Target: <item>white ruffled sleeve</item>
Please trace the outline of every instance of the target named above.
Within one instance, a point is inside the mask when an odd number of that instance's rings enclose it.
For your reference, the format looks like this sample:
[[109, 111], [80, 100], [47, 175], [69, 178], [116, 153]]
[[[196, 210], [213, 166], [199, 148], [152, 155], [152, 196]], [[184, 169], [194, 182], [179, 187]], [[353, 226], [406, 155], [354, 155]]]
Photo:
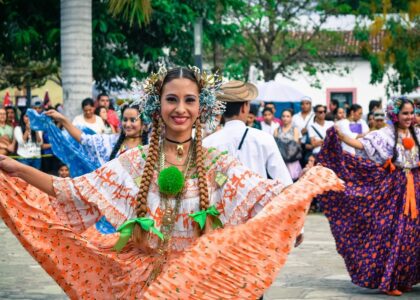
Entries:
[[[79, 232], [82, 232], [99, 220], [101, 216], [105, 216], [112, 225], [117, 228], [127, 219], [134, 216], [134, 210], [138, 188], [133, 180], [121, 163], [124, 157], [119, 157], [109, 162], [93, 172], [73, 179], [69, 178], [60, 178], [54, 177], [53, 182], [56, 197], [51, 199], [51, 203], [58, 217], [67, 225]], [[124, 155], [131, 155], [135, 157], [132, 150]], [[139, 150], [134, 149], [135, 153]]]
[[248, 169], [233, 157], [229, 156], [226, 152], [220, 152], [210, 148], [211, 153], [209, 159], [211, 165], [208, 169], [208, 175], [211, 194], [211, 201], [221, 213], [220, 218], [223, 224], [228, 225], [235, 225], [243, 223], [255, 215], [278, 194], [285, 188], [280, 180], [273, 180], [265, 179]]

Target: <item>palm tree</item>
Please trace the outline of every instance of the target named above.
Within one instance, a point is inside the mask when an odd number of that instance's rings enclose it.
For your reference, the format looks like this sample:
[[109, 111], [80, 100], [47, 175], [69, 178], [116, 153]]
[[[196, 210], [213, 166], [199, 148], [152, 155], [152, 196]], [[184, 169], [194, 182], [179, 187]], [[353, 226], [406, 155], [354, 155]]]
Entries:
[[63, 101], [67, 116], [72, 119], [81, 111], [80, 101], [87, 97], [92, 97], [92, 5], [92, 1], [80, 0], [60, 0], [61, 26], [61, 70], [63, 93]]
[[146, 24], [149, 22], [151, 13], [151, 0], [109, 0], [109, 9], [112, 15], [115, 16], [121, 15], [127, 20], [129, 20], [131, 27], [135, 19], [140, 27], [142, 24]]
[[[61, 20], [61, 70], [63, 93], [63, 101], [67, 116], [72, 119], [80, 112], [80, 106], [81, 100], [87, 97], [92, 97], [92, 83], [93, 79], [92, 72], [92, 1], [82, 0], [60, 0]], [[151, 4], [150, 0], [109, 0], [110, 13], [115, 16], [121, 15], [129, 21], [132, 26], [135, 19], [140, 26], [148, 22], [151, 12]]]

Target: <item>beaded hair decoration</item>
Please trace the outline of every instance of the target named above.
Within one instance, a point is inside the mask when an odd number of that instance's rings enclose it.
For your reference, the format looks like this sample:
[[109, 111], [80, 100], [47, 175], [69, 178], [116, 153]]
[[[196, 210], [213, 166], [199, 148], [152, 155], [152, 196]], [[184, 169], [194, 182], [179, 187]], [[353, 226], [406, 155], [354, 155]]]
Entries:
[[414, 105], [414, 101], [405, 97], [393, 97], [395, 98], [390, 99], [387, 104], [386, 111], [388, 119], [392, 121], [394, 124], [398, 122], [398, 115], [401, 109], [403, 101], [404, 102], [408, 102]]
[[[207, 124], [213, 130], [216, 126], [216, 116], [220, 115], [224, 112], [225, 104], [217, 99], [216, 92], [219, 90], [222, 83], [222, 78], [218, 73], [212, 74], [205, 72], [201, 72], [200, 69], [194, 66], [190, 66], [187, 68], [193, 72], [200, 88], [199, 101], [201, 122]], [[161, 65], [157, 73], [153, 73], [142, 82], [142, 93], [139, 93], [140, 97], [133, 102], [133, 104], [141, 104], [144, 109], [144, 114], [151, 119], [156, 114], [160, 113], [160, 99], [162, 84], [167, 74], [167, 69]]]

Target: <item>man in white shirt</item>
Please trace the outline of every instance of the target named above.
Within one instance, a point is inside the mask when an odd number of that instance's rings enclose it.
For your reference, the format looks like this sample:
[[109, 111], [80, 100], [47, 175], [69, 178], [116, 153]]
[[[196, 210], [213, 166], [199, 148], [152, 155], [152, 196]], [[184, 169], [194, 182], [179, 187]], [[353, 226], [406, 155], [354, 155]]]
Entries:
[[[349, 110], [349, 115], [348, 119], [343, 119], [337, 123], [338, 129], [345, 135], [350, 137], [354, 139], [361, 138], [369, 132], [369, 127], [366, 122], [362, 119], [363, 111], [361, 106], [357, 104], [353, 104]], [[352, 147], [342, 142], [342, 146], [343, 150], [352, 154], [355, 154], [355, 149]]]
[[301, 110], [300, 112], [292, 116], [292, 126], [298, 128], [301, 133], [301, 142], [303, 145], [306, 141], [305, 140], [308, 129], [311, 125], [313, 123], [313, 119], [314, 115], [312, 112], [312, 100], [309, 96], [302, 97], [300, 102]]
[[322, 105], [316, 105], [314, 109], [315, 113], [315, 117], [314, 121], [310, 126], [308, 130], [310, 139], [311, 139], [311, 143], [314, 148], [312, 153], [315, 155], [319, 153], [323, 144], [323, 142], [326, 136], [326, 132], [330, 127], [334, 126], [334, 121], [325, 121], [326, 111], [326, 107]]
[[220, 130], [210, 135], [203, 140], [204, 147], [214, 147], [222, 151], [228, 151], [230, 155], [234, 156], [247, 167], [264, 178], [271, 177], [269, 178], [278, 179], [286, 186], [292, 184], [292, 180], [284, 161], [281, 156], [280, 152], [272, 135], [257, 129], [245, 126], [245, 124], [250, 107], [250, 101], [254, 100], [258, 94], [257, 89], [254, 84], [238, 81], [230, 81], [222, 86], [222, 92], [217, 97], [222, 101], [226, 101], [226, 110], [224, 114], [225, 121], [225, 126]]

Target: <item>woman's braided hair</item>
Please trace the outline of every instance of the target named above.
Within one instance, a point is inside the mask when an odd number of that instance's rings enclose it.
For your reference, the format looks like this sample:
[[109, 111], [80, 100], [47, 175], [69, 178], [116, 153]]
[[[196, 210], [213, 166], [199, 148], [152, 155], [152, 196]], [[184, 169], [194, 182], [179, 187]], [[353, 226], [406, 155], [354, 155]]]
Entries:
[[207, 179], [205, 170], [204, 165], [204, 153], [202, 145], [202, 135], [201, 124], [198, 118], [195, 124], [196, 126], [196, 165], [198, 176], [199, 195], [200, 205], [200, 210], [204, 210], [208, 209], [209, 205], [209, 199]]
[[[141, 180], [140, 187], [137, 197], [138, 204], [136, 208], [136, 213], [137, 217], [145, 217], [147, 214], [147, 197], [152, 180], [156, 163], [158, 162], [160, 138], [162, 130], [162, 122], [160, 117], [155, 116], [153, 119], [153, 126], [150, 140], [148, 153]], [[202, 144], [202, 136], [200, 118], [198, 118], [195, 123], [196, 129], [195, 152], [196, 164], [198, 176], [200, 206], [200, 210], [209, 208], [209, 198], [207, 181], [204, 166], [204, 156]], [[184, 78], [191, 80], [201, 89], [199, 82], [194, 74], [190, 69], [184, 68], [174, 68], [176, 69], [169, 70], [162, 82], [158, 82], [157, 91], [158, 89], [161, 95], [163, 89], [166, 84], [175, 79]], [[138, 225], [136, 225], [134, 233], [134, 241], [139, 244], [144, 243], [145, 235], [140, 229]]]
[[[391, 161], [394, 163], [396, 161], [398, 154], [397, 148], [398, 138], [398, 121], [394, 123], [394, 140], [393, 155]], [[416, 135], [414, 124], [412, 123], [409, 128], [410, 133], [415, 142], [416, 146], [418, 147], [419, 155], [419, 162], [420, 160], [420, 146], [419, 141]], [[400, 102], [397, 108], [399, 112], [401, 110], [405, 104], [409, 104], [413, 106], [414, 109], [415, 107], [412, 101], [406, 98], [400, 98], [399, 100]]]

